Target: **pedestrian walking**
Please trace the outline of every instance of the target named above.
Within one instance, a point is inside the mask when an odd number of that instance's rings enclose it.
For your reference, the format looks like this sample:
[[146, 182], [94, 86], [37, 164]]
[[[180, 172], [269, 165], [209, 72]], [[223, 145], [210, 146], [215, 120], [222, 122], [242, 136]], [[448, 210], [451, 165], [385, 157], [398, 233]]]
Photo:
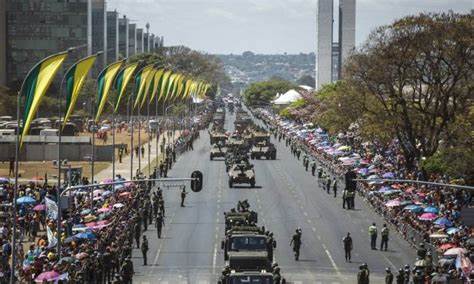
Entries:
[[351, 262], [351, 252], [353, 248], [353, 242], [349, 232], [348, 232], [346, 236], [346, 237], [343, 238], [343, 242], [345, 254], [345, 258], [346, 262]]
[[155, 225], [157, 229], [157, 235], [158, 239], [161, 239], [162, 228], [164, 225], [164, 220], [163, 216], [160, 211], [157, 216], [155, 222], [156, 220]]
[[374, 250], [376, 249], [377, 230], [376, 224], [374, 223], [372, 223], [371, 227], [370, 225], [368, 230], [369, 234], [371, 243], [371, 249]]
[[337, 181], [335, 177], [333, 178], [332, 187], [334, 195], [334, 198], [338, 197], [337, 196]]
[[147, 253], [149, 249], [148, 242], [146, 235], [143, 235], [142, 244], [141, 243], [141, 248], [143, 259], [144, 266], [148, 265], [147, 264]]
[[382, 229], [381, 232], [381, 241], [380, 248], [381, 252], [383, 250], [387, 251], [388, 247], [389, 234], [389, 230], [386, 224], [384, 224]]
[[12, 176], [14, 173], [15, 158], [14, 157], [10, 157], [9, 162], [9, 176]]
[[184, 203], [187, 193], [184, 185], [181, 192], [181, 207], [185, 207]]
[[137, 248], [141, 247], [140, 246], [140, 241], [141, 229], [140, 220], [137, 220], [134, 226], [134, 235], [136, 243]]
[[330, 193], [330, 192], [332, 181], [329, 175], [328, 176], [326, 182], [326, 190], [329, 195]]

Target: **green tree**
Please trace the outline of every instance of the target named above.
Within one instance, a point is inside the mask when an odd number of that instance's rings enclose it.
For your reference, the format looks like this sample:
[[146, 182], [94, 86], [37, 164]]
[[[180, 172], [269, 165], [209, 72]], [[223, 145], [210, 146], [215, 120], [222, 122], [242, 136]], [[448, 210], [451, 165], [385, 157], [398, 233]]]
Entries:
[[351, 57], [345, 67], [345, 75], [359, 91], [373, 96], [380, 103], [387, 118], [385, 123], [398, 139], [409, 167], [413, 167], [421, 157], [429, 157], [436, 153], [443, 138], [448, 134], [447, 130], [457, 123], [458, 114], [464, 113], [467, 107], [472, 104], [472, 95], [474, 87], [473, 68], [474, 61], [472, 49], [474, 42], [474, 17], [468, 14], [463, 15], [452, 13], [424, 14], [402, 18], [391, 25], [380, 27], [372, 32], [364, 46]]
[[296, 83], [299, 85], [304, 85], [312, 87], [316, 86], [315, 85], [315, 78], [309, 75], [304, 75], [298, 79]]
[[268, 105], [272, 99], [274, 99], [277, 94], [278, 93], [282, 94], [293, 88], [297, 87], [296, 85], [288, 81], [282, 80], [269, 80], [271, 81], [266, 81], [254, 83], [249, 86], [245, 91], [243, 95], [245, 101], [247, 105], [251, 106]]

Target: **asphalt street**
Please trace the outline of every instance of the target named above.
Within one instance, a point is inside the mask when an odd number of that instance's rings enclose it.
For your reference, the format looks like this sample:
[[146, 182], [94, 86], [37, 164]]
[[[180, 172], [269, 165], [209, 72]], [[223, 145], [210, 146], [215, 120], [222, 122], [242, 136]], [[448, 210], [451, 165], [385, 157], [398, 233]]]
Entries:
[[[134, 248], [133, 259], [136, 273], [134, 283], [216, 283], [224, 264], [220, 243], [224, 234], [223, 212], [235, 207], [238, 200], [248, 199], [252, 209], [259, 213], [259, 223], [274, 233], [277, 243], [275, 258], [281, 268], [282, 274], [289, 283], [356, 283], [356, 274], [361, 263], [366, 262], [371, 270], [371, 283], [382, 283], [385, 268], [389, 267], [394, 271], [406, 264], [412, 264], [415, 257], [415, 250], [391, 230], [388, 252], [371, 250], [367, 228], [372, 222], [376, 222], [380, 231], [383, 220], [361, 200], [356, 197], [356, 210], [349, 211], [342, 209], [342, 200], [339, 196], [335, 198], [319, 188], [317, 179], [303, 169], [302, 162], [293, 157], [284, 143], [273, 140], [277, 148], [277, 160], [273, 161], [260, 160], [254, 161], [256, 174], [257, 186], [252, 189], [245, 186], [229, 189], [227, 183], [227, 175], [223, 160], [209, 161], [209, 135], [203, 131], [199, 140], [195, 142], [194, 151], [181, 155], [170, 173], [170, 177], [188, 177], [194, 169], [204, 173], [204, 187], [200, 193], [189, 193], [185, 201], [186, 207], [180, 207], [180, 191], [172, 188], [165, 189], [166, 213], [163, 239], [158, 239], [154, 227], [146, 232], [150, 246], [147, 266], [143, 266], [141, 252]], [[289, 242], [297, 226], [303, 229], [303, 243], [299, 262], [295, 261]], [[354, 244], [352, 263], [345, 263], [342, 241], [347, 232], [351, 232]], [[226, 113], [226, 130], [233, 130], [234, 115]]]

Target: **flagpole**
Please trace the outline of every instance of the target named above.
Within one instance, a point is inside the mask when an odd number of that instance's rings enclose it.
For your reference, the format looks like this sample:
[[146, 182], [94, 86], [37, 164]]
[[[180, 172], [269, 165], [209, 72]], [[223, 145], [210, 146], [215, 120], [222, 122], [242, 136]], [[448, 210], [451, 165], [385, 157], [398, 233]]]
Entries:
[[[10, 283], [13, 284], [15, 283], [16, 258], [16, 231], [17, 207], [18, 185], [19, 172], [20, 132], [20, 113], [21, 95], [23, 91], [25, 84], [25, 80], [23, 80], [20, 90], [17, 95], [17, 125], [16, 129], [15, 152], [15, 182], [13, 194], [13, 200], [12, 204], [13, 208], [13, 214], [12, 221], [13, 219], [12, 238], [12, 262], [10, 278]], [[46, 58], [34, 65], [34, 67], [30, 69], [25, 79], [29, 77], [32, 72], [43, 62], [48, 59], [63, 53], [65, 52], [61, 52], [52, 55]], [[26, 124], [26, 121], [22, 122]]]
[[148, 163], [148, 177], [150, 177], [150, 171], [151, 163], [150, 158], [151, 158], [150, 154], [151, 146], [151, 137], [150, 120], [150, 103], [148, 103], [147, 106], [147, 121], [148, 139], [147, 145]]
[[160, 129], [158, 121], [158, 95], [156, 95], [155, 100], [155, 108], [156, 126], [156, 141], [155, 145], [156, 149], [156, 155], [155, 161], [156, 159], [155, 165], [156, 169], [158, 169], [159, 157], [159, 141]]
[[19, 170], [19, 148], [20, 126], [20, 111], [21, 95], [23, 91], [24, 81], [21, 88], [17, 96], [17, 122], [15, 148], [15, 181], [13, 199], [13, 221], [12, 244], [12, 266], [10, 278], [10, 284], [14, 284], [15, 280], [16, 253], [16, 230], [17, 208], [18, 182]]
[[133, 107], [130, 106], [130, 102], [132, 97], [133, 97], [133, 93], [129, 98], [127, 105], [128, 105], [129, 111], [129, 121], [131, 129], [130, 154], [130, 180], [133, 180], [133, 167], [134, 149], [134, 131], [133, 112]]
[[[112, 161], [112, 181], [116, 180], [115, 179], [115, 154], [116, 150], [115, 139], [116, 132], [115, 127], [115, 111], [113, 111], [112, 114], [112, 142], [113, 146]], [[113, 186], [113, 189], [115, 189], [115, 186]]]
[[58, 207], [57, 218], [57, 254], [59, 259], [61, 259], [61, 241], [60, 243], [61, 235], [61, 208], [60, 204], [61, 188], [61, 169], [62, 171], [61, 163], [62, 165], [61, 158], [62, 151], [61, 147], [62, 139], [62, 120], [61, 122], [62, 114], [62, 98], [63, 86], [66, 76], [64, 76], [61, 82], [58, 95], [59, 96], [58, 109], [59, 124], [58, 125], [58, 172], [57, 195], [57, 203]]

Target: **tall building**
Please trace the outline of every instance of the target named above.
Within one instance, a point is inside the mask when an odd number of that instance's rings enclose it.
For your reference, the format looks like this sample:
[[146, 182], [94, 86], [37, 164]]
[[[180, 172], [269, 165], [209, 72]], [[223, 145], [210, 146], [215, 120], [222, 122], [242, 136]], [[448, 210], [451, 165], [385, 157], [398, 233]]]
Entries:
[[137, 41], [136, 28], [136, 24], [129, 24], [129, 56], [133, 56], [134, 55], [137, 53]]
[[107, 52], [105, 52], [107, 49], [107, 17], [106, 4], [105, 0], [92, 0], [92, 53], [103, 52], [103, 54], [98, 59], [93, 69], [93, 76], [98, 75], [100, 71], [106, 66], [107, 62]]
[[317, 7], [317, 28], [316, 26], [317, 37], [316, 44], [317, 48], [316, 57], [316, 89], [319, 89], [323, 85], [332, 82], [332, 53], [333, 31], [333, 0], [318, 0]]
[[338, 41], [333, 44], [333, 33], [334, 13], [333, 8], [334, 4], [333, 0], [318, 0], [317, 9], [317, 41], [316, 64], [316, 89], [320, 88], [325, 84], [341, 79], [342, 67], [350, 53], [355, 47], [355, 18], [356, 0], [339, 0], [338, 16], [339, 20]]
[[143, 34], [144, 36], [143, 30], [142, 28], [138, 28], [136, 32], [137, 34], [137, 53], [143, 53], [144, 51], [144, 39]]
[[331, 77], [333, 82], [339, 80], [340, 76], [339, 77], [340, 71], [340, 64], [339, 66], [340, 58], [340, 47], [338, 42], [333, 42], [332, 45], [332, 64]]
[[129, 41], [129, 34], [128, 36], [129, 30], [129, 20], [128, 20], [125, 15], [124, 17], [119, 19], [119, 56], [126, 58], [129, 56], [129, 44], [128, 39]]
[[7, 76], [6, 75], [6, 5], [5, 1], [0, 1], [0, 85], [6, 85]]
[[339, 60], [340, 64], [338, 72], [340, 78], [342, 78], [342, 67], [347, 58], [354, 49], [355, 47], [355, 30], [356, 8], [356, 0], [340, 0], [339, 9], [339, 51], [340, 49]]
[[118, 21], [119, 19], [117, 11], [108, 11], [107, 14], [107, 65], [119, 59], [119, 42], [118, 29], [119, 31]]
[[[69, 56], [64, 66], [70, 66], [73, 62], [87, 54], [89, 48], [88, 31], [88, 24], [92, 17], [88, 0], [65, 1], [49, 0], [6, 0], [6, 54], [7, 86], [18, 88], [28, 71], [40, 60], [55, 53], [67, 50], [72, 47], [77, 48]], [[63, 67], [59, 74], [65, 71]]]
[[149, 51], [149, 35], [148, 33], [144, 33], [143, 36], [143, 48], [145, 53], [148, 53]]
[[150, 36], [150, 52], [154, 52], [155, 48], [155, 36], [156, 35], [152, 34]]

